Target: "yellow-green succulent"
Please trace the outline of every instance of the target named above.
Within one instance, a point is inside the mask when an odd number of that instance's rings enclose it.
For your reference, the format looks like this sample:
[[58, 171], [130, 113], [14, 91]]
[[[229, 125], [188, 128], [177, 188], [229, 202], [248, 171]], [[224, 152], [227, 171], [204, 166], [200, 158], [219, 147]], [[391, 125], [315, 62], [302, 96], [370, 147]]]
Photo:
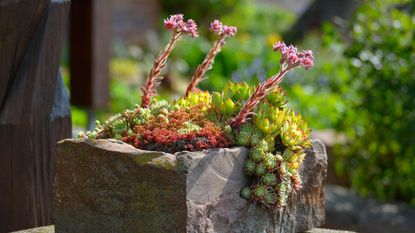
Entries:
[[188, 109], [195, 106], [202, 106], [201, 111], [206, 111], [210, 109], [212, 98], [211, 94], [208, 92], [202, 91], [198, 91], [200, 92], [190, 92], [188, 96], [187, 97], [183, 97], [177, 100], [175, 104], [176, 109], [177, 108], [183, 108]]

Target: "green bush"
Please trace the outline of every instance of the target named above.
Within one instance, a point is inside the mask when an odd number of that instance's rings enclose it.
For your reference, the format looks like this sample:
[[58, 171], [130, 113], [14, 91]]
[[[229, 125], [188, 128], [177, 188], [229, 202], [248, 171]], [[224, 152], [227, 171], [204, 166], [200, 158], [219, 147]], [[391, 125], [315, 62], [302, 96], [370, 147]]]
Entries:
[[336, 148], [340, 155], [336, 162], [337, 171], [349, 176], [353, 188], [363, 195], [368, 196], [374, 196], [382, 200], [395, 199], [403, 200], [415, 204], [415, 170], [415, 145], [414, 141], [415, 129], [415, 37], [415, 20], [412, 7], [404, 1], [386, 1], [374, 0], [368, 2], [359, 9], [354, 18], [348, 37], [348, 45], [344, 51], [345, 60], [344, 64], [351, 76], [344, 81], [348, 84], [348, 90], [343, 92], [347, 110], [341, 120], [340, 130], [346, 133], [348, 144]]

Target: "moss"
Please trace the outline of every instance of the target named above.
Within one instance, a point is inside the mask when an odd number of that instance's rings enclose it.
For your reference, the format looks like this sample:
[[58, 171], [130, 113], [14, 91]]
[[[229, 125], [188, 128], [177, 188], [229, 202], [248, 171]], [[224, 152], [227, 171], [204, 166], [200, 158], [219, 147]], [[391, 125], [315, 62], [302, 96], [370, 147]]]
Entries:
[[150, 164], [155, 166], [161, 168], [168, 170], [172, 170], [172, 169], [176, 168], [176, 166], [175, 162], [168, 159], [163, 153], [159, 152], [160, 153], [146, 153], [138, 155], [133, 158], [136, 163], [140, 165], [146, 165]]

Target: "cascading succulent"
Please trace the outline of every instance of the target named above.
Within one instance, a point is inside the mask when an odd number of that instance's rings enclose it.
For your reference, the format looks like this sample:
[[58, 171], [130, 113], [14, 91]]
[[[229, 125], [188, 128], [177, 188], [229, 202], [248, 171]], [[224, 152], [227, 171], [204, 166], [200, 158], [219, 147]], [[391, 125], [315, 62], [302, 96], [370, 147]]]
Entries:
[[250, 151], [249, 156], [244, 164], [245, 175], [252, 177], [252, 184], [244, 187], [240, 190], [241, 197], [259, 205], [272, 208], [284, 208], [290, 195], [301, 188], [300, 168], [305, 156], [304, 150], [311, 146], [309, 139], [310, 131], [301, 116], [288, 106], [286, 94], [279, 84], [287, 72], [299, 66], [308, 69], [312, 67], [314, 59], [311, 51], [298, 51], [296, 47], [278, 41], [272, 48], [281, 54], [280, 71], [255, 87], [251, 86], [244, 82], [238, 83], [228, 82], [221, 92], [210, 92], [198, 90], [197, 84], [206, 78], [206, 72], [212, 68], [214, 57], [224, 48], [226, 38], [235, 36], [237, 31], [236, 27], [224, 25], [216, 19], [210, 24], [210, 30], [217, 35], [217, 39], [203, 61], [197, 68], [187, 88], [184, 96], [173, 101], [165, 101], [151, 98], [157, 94], [157, 88], [163, 79], [160, 75], [169, 55], [180, 38], [185, 35], [197, 38], [197, 26], [193, 20], [184, 21], [183, 15], [179, 14], [167, 18], [164, 22], [165, 29], [172, 31], [172, 37], [167, 45], [156, 58], [143, 89], [142, 102], [133, 109], [114, 115], [103, 123], [97, 122], [96, 130], [79, 133], [79, 137], [92, 139], [113, 138], [121, 140], [140, 149], [165, 151], [172, 153], [183, 150], [191, 151], [240, 145], [248, 147]]

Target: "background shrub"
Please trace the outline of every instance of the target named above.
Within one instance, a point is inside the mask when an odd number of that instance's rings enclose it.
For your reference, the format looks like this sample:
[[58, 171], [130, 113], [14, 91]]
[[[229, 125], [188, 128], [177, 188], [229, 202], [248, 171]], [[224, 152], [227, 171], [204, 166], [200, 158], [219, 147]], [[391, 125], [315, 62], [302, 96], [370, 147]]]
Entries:
[[348, 141], [347, 145], [340, 146], [336, 149], [340, 155], [336, 162], [337, 171], [350, 177], [352, 185], [360, 194], [374, 196], [382, 200], [394, 198], [410, 202], [415, 205], [415, 145], [414, 141], [415, 129], [415, 37], [415, 18], [413, 14], [413, 3], [406, 1], [386, 1], [374, 0], [366, 3], [356, 14], [350, 26], [350, 32], [347, 36], [348, 44], [344, 50], [344, 61], [349, 77], [343, 80], [347, 84], [347, 88], [342, 93], [347, 109], [341, 118], [338, 129], [345, 133]]

